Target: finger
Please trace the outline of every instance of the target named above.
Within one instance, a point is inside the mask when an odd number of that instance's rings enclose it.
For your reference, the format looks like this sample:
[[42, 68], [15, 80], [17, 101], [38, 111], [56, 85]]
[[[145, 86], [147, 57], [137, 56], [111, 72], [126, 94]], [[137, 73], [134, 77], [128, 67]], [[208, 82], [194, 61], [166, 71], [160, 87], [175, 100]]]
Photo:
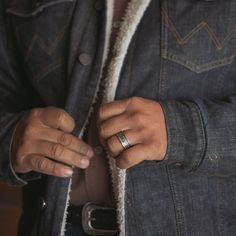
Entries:
[[65, 110], [57, 108], [52, 107], [49, 107], [45, 108], [37, 109], [35, 112], [35, 114], [43, 124], [52, 128], [59, 129], [65, 132], [72, 132], [75, 126], [75, 122], [74, 120]]
[[58, 143], [68, 148], [73, 151], [77, 152], [81, 154], [91, 158], [94, 154], [92, 147], [91, 147], [83, 141], [80, 139], [68, 133], [63, 132], [59, 130], [48, 128], [50, 127], [44, 127], [38, 131], [38, 136], [41, 140], [45, 140], [51, 142]]
[[105, 139], [105, 140], [112, 136], [121, 131], [132, 129], [134, 125], [133, 125], [131, 121], [127, 116], [127, 114], [123, 113], [123, 114], [113, 117], [101, 123], [98, 127], [99, 135], [101, 139]]
[[114, 116], [116, 116], [124, 112], [125, 112], [126, 109], [128, 105], [129, 101], [129, 99], [123, 99], [125, 100], [112, 101], [114, 102], [107, 103], [102, 105], [99, 110], [98, 115], [98, 123], [99, 123], [110, 118]]
[[119, 168], [123, 169], [127, 169], [138, 164], [144, 160], [150, 160], [152, 154], [150, 148], [146, 145], [142, 144], [138, 144], [126, 150], [119, 155], [116, 159], [116, 163]]
[[51, 160], [43, 156], [39, 155], [29, 155], [31, 156], [27, 156], [27, 165], [30, 170], [36, 171], [44, 174], [51, 175], [58, 177], [71, 177], [73, 173], [73, 172], [72, 168], [69, 167]]
[[[123, 150], [124, 152], [124, 148], [122, 145], [120, 141], [116, 135], [111, 136], [106, 142], [106, 144], [109, 154], [114, 157], [118, 156]], [[132, 130], [127, 130], [123, 132], [128, 141], [131, 146], [139, 144], [143, 141], [139, 133], [139, 132]]]
[[60, 144], [46, 141], [34, 141], [33, 143], [32, 141], [31, 153], [29, 154], [35, 154], [42, 155], [48, 157], [52, 159], [71, 166], [74, 166], [85, 169], [89, 166], [90, 162], [89, 158], [86, 156], [73, 151], [67, 148]]

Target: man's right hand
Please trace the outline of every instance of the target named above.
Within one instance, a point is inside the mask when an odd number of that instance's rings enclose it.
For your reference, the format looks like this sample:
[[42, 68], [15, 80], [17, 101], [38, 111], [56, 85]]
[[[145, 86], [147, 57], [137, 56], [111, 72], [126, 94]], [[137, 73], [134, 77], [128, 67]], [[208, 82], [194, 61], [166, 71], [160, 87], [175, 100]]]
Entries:
[[14, 170], [18, 173], [26, 173], [31, 171], [35, 171], [50, 175], [61, 177], [70, 177], [73, 173], [72, 166], [82, 168], [86, 168], [89, 166], [90, 160], [93, 155], [93, 151], [91, 147], [78, 138], [70, 134], [73, 130], [75, 126], [74, 119], [66, 112], [64, 110], [52, 107], [48, 107], [46, 108], [35, 108], [22, 119], [17, 126], [13, 139], [11, 152], [12, 154], [12, 163]]

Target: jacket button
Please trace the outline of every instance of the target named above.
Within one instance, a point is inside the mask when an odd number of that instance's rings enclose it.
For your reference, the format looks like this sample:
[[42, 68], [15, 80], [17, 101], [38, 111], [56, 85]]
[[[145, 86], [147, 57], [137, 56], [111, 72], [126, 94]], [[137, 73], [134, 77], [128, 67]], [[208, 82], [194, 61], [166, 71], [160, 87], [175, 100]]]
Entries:
[[44, 198], [40, 197], [39, 200], [38, 207], [39, 205], [39, 210], [43, 210], [46, 206], [46, 202], [45, 202]]
[[83, 53], [78, 56], [78, 60], [81, 64], [85, 66], [90, 65], [92, 61], [91, 57], [87, 54], [85, 53]]
[[103, 1], [99, 0], [96, 1], [94, 6], [97, 11], [101, 11], [103, 8]]

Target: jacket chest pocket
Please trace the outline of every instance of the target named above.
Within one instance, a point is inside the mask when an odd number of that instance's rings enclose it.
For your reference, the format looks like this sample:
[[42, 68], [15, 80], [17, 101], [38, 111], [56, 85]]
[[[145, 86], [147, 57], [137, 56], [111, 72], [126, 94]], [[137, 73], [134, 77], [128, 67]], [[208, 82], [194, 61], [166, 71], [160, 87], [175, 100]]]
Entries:
[[[219, 0], [206, 1], [202, 0], [197, 1], [181, 0], [182, 1], [168, 0], [162, 10], [162, 17], [164, 25], [162, 34], [163, 39], [162, 58], [166, 59], [167, 63], [167, 74], [170, 78], [170, 86], [177, 88], [183, 84], [186, 90], [191, 91], [191, 95], [186, 92], [186, 97], [191, 97], [197, 79], [198, 84], [195, 90], [197, 91], [195, 95], [207, 96], [216, 94], [224, 81], [222, 81], [223, 74], [227, 70], [232, 69], [231, 65], [234, 61], [236, 53], [236, 2], [231, 0], [227, 1]], [[180, 88], [180, 93], [185, 93]], [[181, 79], [176, 77], [181, 77]]]
[[164, 20], [168, 31], [168, 46], [163, 56], [168, 59], [177, 63], [197, 73], [200, 73], [232, 63], [236, 53], [235, 47], [236, 29], [236, 4], [231, 1], [196, 1], [192, 3], [188, 0], [183, 0], [178, 3], [170, 4], [169, 8], [162, 11]]
[[19, 49], [20, 54], [23, 58], [27, 69], [34, 81], [37, 81], [44, 77], [49, 72], [63, 64], [65, 59], [64, 57], [66, 48], [67, 33], [69, 29], [69, 25], [71, 18], [75, 0], [44, 0], [40, 1], [26, 0], [11, 0], [8, 4], [6, 12], [10, 18], [16, 40], [15, 40]]

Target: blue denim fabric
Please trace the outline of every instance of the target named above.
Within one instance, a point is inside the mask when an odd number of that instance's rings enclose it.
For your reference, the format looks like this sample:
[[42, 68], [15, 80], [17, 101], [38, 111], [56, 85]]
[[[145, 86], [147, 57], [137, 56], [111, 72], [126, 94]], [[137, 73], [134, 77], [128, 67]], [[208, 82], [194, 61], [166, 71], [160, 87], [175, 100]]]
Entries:
[[[236, 236], [236, 230], [236, 91], [236, 67], [235, 56], [236, 2], [232, 0], [193, 1], [189, 0], [152, 0], [140, 23], [128, 49], [117, 89], [116, 99], [139, 96], [160, 102], [165, 114], [168, 136], [168, 149], [164, 161], [146, 161], [127, 171], [125, 204], [126, 220], [126, 235], [169, 236]], [[24, 113], [35, 107], [51, 105], [64, 108], [76, 119], [76, 128], [73, 134], [78, 135], [85, 121], [92, 103], [98, 83], [102, 60], [106, 16], [105, 8], [98, 11], [94, 6], [96, 2], [92, 0], [44, 0], [40, 2], [29, 0], [2, 0], [0, 4], [0, 145], [1, 152], [0, 163], [0, 177], [12, 183], [22, 185], [28, 183], [24, 188], [24, 211], [20, 228], [21, 235], [60, 236], [68, 192], [69, 180], [43, 176], [38, 181], [28, 181], [34, 177], [35, 173], [17, 177], [11, 169], [9, 154], [12, 136], [17, 123]], [[91, 57], [91, 65], [82, 65], [77, 58], [83, 52]], [[42, 199], [46, 202], [46, 207], [40, 207]]]

